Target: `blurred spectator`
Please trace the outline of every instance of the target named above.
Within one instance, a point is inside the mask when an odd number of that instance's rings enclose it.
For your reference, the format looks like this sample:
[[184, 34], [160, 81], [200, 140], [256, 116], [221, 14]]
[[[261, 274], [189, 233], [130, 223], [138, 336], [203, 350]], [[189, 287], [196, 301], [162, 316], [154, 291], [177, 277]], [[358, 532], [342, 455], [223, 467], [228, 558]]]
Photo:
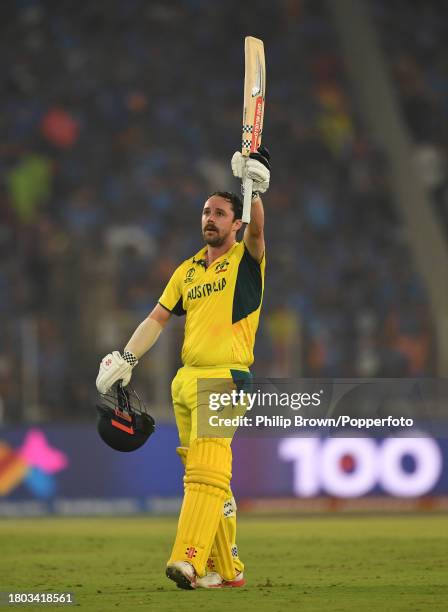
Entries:
[[51, 191], [51, 167], [49, 161], [44, 157], [36, 153], [30, 153], [21, 158], [18, 164], [8, 172], [6, 177], [10, 202], [19, 222], [25, 224], [31, 224], [37, 219], [39, 205], [43, 203], [50, 195]]
[[42, 119], [41, 126], [41, 133], [48, 142], [61, 149], [73, 147], [79, 135], [79, 126], [77, 121], [67, 112], [60, 108], [54, 107], [49, 110]]
[[271, 359], [272, 370], [269, 376], [283, 378], [291, 378], [300, 376], [301, 372], [300, 335], [300, 324], [297, 312], [283, 304], [267, 313], [265, 323], [271, 339], [273, 352]]
[[448, 5], [438, 0], [408, 3], [404, 2], [392, 3], [381, 0], [370, 0], [375, 20], [396, 85], [404, 117], [415, 144], [415, 163], [424, 184], [434, 201], [436, 212], [445, 228], [448, 240], [448, 208], [446, 195], [447, 191], [448, 177], [446, 160], [448, 148], [448, 75], [447, 71], [448, 53], [446, 42], [448, 31]]

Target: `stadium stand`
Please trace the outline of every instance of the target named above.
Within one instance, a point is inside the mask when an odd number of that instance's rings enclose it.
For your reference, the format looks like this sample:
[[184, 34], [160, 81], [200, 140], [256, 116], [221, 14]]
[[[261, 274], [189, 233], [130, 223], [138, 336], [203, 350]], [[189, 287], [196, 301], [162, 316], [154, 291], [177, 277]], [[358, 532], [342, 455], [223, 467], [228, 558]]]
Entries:
[[[229, 158], [239, 144], [242, 102], [243, 36], [250, 32], [265, 39], [268, 73], [265, 138], [273, 157], [273, 185], [266, 199], [268, 264], [264, 314], [257, 344], [255, 374], [262, 376], [425, 376], [434, 372], [432, 325], [427, 296], [414, 268], [388, 188], [388, 169], [379, 147], [367, 136], [339, 55], [332, 25], [323, 3], [315, 0], [257, 4], [257, 11], [235, 0], [222, 3], [188, 0], [175, 3], [109, 0], [75, 6], [67, 1], [28, 0], [5, 5], [0, 43], [0, 253], [0, 393], [5, 421], [14, 422], [28, 417], [25, 402], [34, 373], [25, 371], [30, 354], [37, 366], [34, 383], [39, 402], [36, 419], [84, 419], [90, 414], [98, 361], [105, 351], [123, 344], [133, 327], [152, 308], [176, 264], [200, 248], [199, 211], [206, 195], [217, 188], [238, 188], [230, 177]], [[446, 138], [432, 130], [431, 104], [447, 112], [435, 99], [437, 87], [444, 102], [447, 93], [441, 66], [433, 71], [420, 97], [407, 97], [404, 106], [417, 137], [445, 148]], [[416, 62], [408, 57], [399, 64], [402, 87], [410, 87]], [[232, 14], [236, 6], [244, 17], [245, 30], [233, 27]], [[178, 343], [172, 342], [168, 367], [175, 369], [178, 358]], [[394, 14], [384, 7], [382, 15], [392, 20]], [[100, 326], [99, 316], [110, 315]]]

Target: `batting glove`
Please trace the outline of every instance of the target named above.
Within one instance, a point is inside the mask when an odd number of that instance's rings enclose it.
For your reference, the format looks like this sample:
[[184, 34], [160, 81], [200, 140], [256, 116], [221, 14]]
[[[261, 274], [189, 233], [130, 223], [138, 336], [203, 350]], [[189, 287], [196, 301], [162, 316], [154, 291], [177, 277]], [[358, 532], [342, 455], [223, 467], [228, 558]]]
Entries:
[[246, 176], [254, 181], [253, 188], [253, 192], [260, 193], [266, 192], [269, 187], [270, 177], [270, 155], [267, 147], [261, 146], [256, 153], [251, 153], [249, 157], [245, 157], [239, 151], [235, 152], [232, 158], [231, 165], [234, 176], [243, 180]]
[[129, 351], [125, 351], [122, 356], [119, 351], [114, 351], [104, 357], [101, 362], [98, 375], [96, 381], [96, 387], [101, 394], [106, 394], [109, 390], [117, 381], [121, 380], [124, 387], [130, 382], [133, 367], [137, 365], [138, 361], [134, 354]]

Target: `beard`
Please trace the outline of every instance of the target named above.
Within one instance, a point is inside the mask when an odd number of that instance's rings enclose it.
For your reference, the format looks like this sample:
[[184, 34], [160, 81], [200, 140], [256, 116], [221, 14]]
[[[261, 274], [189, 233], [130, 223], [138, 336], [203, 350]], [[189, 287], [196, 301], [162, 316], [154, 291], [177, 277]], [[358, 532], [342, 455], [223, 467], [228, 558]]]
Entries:
[[205, 243], [213, 247], [218, 247], [224, 244], [226, 237], [221, 236], [217, 230], [216, 230], [209, 234], [205, 229], [203, 232], [203, 236]]

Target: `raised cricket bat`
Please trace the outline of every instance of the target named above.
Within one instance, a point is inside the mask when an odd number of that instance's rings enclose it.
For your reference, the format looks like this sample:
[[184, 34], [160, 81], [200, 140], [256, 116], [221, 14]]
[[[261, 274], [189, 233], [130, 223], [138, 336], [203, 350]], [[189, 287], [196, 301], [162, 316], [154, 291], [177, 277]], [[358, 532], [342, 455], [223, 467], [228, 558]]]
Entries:
[[[245, 39], [245, 69], [244, 92], [243, 122], [242, 131], [242, 155], [247, 156], [252, 152], [256, 152], [261, 143], [264, 115], [266, 76], [265, 58], [263, 41], [248, 35]], [[242, 221], [246, 223], [250, 223], [251, 209], [252, 187], [253, 180], [243, 176], [244, 198]]]

